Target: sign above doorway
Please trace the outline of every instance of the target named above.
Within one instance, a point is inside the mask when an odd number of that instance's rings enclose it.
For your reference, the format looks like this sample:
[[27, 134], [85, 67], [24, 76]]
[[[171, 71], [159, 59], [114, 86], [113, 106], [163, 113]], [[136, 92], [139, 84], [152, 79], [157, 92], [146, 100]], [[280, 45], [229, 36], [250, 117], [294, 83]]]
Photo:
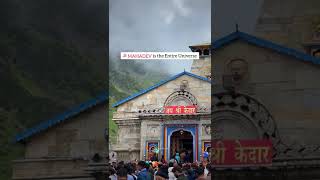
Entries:
[[196, 112], [196, 106], [165, 106], [164, 109], [165, 114], [195, 114]]

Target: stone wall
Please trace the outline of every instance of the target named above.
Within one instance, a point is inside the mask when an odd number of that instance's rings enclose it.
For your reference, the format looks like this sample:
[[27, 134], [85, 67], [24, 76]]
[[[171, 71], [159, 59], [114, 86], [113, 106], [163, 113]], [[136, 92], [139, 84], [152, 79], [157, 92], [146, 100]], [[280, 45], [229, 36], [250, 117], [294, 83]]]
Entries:
[[[140, 153], [140, 157], [142, 160], [145, 154], [146, 142], [147, 141], [155, 141], [160, 143], [161, 135], [162, 135], [161, 131], [162, 131], [159, 120], [144, 120], [143, 122], [142, 120], [141, 127], [142, 131], [141, 132], [141, 142], [140, 149], [141, 149]], [[160, 160], [160, 157], [159, 158]]]
[[96, 153], [102, 154], [107, 152], [108, 147], [105, 138], [104, 139], [105, 129], [107, 127], [106, 110], [106, 105], [100, 105], [86, 112], [81, 113], [81, 115], [62, 123], [57, 126], [52, 128], [33, 137], [26, 143], [26, 147], [25, 158], [27, 159], [49, 157], [73, 157], [75, 158], [82, 157], [90, 158]]
[[264, 38], [284, 45], [293, 48], [304, 50], [302, 44], [304, 42], [309, 41], [315, 28], [316, 24], [320, 24], [320, 1], [316, 0], [275, 0], [265, 0], [262, 6], [260, 11], [261, 13], [257, 21], [256, 28], [256, 35]]
[[140, 159], [140, 143], [141, 133], [140, 135], [141, 129], [141, 124], [140, 120], [136, 119], [131, 119], [127, 118], [129, 119], [120, 119], [114, 120], [118, 126], [117, 142], [116, 143], [111, 145], [111, 151], [115, 151], [117, 154], [117, 159], [120, 160], [127, 161], [129, 160]]
[[[126, 113], [138, 112], [138, 110], [149, 108], [149, 109], [154, 108], [159, 108], [163, 107], [166, 99], [169, 95], [179, 88], [182, 80], [187, 80], [189, 84], [190, 93], [194, 95], [197, 99], [200, 105], [210, 107], [211, 100], [210, 96], [211, 90], [211, 84], [205, 81], [192, 77], [185, 75], [182, 76], [163, 85], [147, 93], [135, 98], [135, 99], [127, 102], [117, 107], [117, 112]], [[118, 115], [121, 116], [121, 114]], [[113, 117], [116, 118], [118, 117]]]
[[[13, 162], [14, 171], [13, 172], [13, 177], [35, 177], [32, 175], [46, 176], [51, 177], [55, 175], [50, 173], [57, 173], [63, 175], [62, 171], [67, 175], [68, 173], [73, 176], [80, 175], [84, 173], [78, 166], [85, 166], [89, 159], [91, 159], [96, 152], [103, 156], [107, 155], [108, 147], [104, 136], [107, 125], [106, 105], [99, 105], [69, 120], [38, 134], [27, 140], [25, 147], [25, 156], [23, 160]], [[76, 160], [81, 158], [81, 161]]]
[[[141, 120], [139, 117], [140, 113], [138, 113], [139, 110], [157, 108], [162, 108], [168, 96], [174, 92], [179, 89], [180, 85], [183, 80], [187, 80], [189, 85], [188, 90], [190, 93], [196, 97], [199, 106], [204, 107], [210, 108], [211, 104], [211, 100], [210, 96], [211, 90], [211, 84], [205, 81], [192, 77], [184, 75], [163, 85], [151, 91], [136, 98], [117, 107], [117, 111], [113, 115], [113, 119], [119, 127], [117, 142], [111, 146], [112, 151], [115, 151], [122, 156], [117, 159], [122, 160], [128, 160], [129, 155], [129, 151], [139, 152], [137, 159], [143, 159], [144, 155], [145, 143], [148, 140], [156, 141], [160, 141], [161, 135], [160, 120], [145, 119]], [[136, 154], [130, 156], [136, 158]]]
[[41, 179], [45, 178], [58, 179], [71, 179], [88, 180], [92, 180], [94, 179], [89, 173], [85, 171], [89, 162], [85, 160], [66, 158], [61, 158], [59, 159], [38, 159], [18, 160], [14, 161], [13, 166], [13, 175], [12, 179], [18, 180], [19, 179]]
[[191, 68], [191, 72], [198, 75], [203, 77], [207, 77], [207, 75], [211, 75], [211, 56], [205, 56], [197, 60], [193, 60], [193, 63]]
[[250, 96], [254, 98], [264, 105], [270, 112], [277, 124], [281, 136], [284, 142], [291, 144], [295, 143], [300, 144], [315, 145], [319, 145], [318, 137], [320, 134], [319, 130], [320, 124], [320, 113], [318, 109], [320, 106], [320, 84], [317, 77], [320, 75], [320, 66], [308, 62], [304, 62], [285, 55], [282, 55], [276, 52], [251, 45], [241, 41], [237, 41], [216, 51], [213, 56], [213, 70], [215, 79], [214, 92], [223, 91], [222, 84], [222, 76], [225, 72], [225, 66], [230, 60], [239, 58], [245, 60], [248, 64], [248, 72], [241, 84], [236, 87], [236, 91]]
[[201, 119], [200, 122], [201, 120], [200, 124], [202, 125], [201, 128], [201, 136], [200, 138], [203, 142], [204, 140], [206, 141], [211, 140], [211, 119], [209, 118], [207, 119]]

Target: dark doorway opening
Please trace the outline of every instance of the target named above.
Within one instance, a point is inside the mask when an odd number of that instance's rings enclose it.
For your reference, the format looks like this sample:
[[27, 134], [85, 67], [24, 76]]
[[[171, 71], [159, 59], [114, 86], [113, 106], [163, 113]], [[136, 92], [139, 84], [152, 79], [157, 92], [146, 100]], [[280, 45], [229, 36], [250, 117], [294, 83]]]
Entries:
[[176, 152], [178, 152], [180, 156], [182, 161], [186, 161], [193, 162], [193, 145], [194, 147], [193, 141], [193, 137], [191, 133], [187, 131], [181, 130], [180, 130], [173, 133], [170, 138], [170, 157], [174, 159], [176, 154]]

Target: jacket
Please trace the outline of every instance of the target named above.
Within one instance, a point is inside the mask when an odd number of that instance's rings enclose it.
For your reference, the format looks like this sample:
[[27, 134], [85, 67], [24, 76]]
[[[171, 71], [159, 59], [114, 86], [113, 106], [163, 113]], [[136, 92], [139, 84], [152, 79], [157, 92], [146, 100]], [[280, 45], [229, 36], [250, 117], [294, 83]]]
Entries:
[[138, 173], [138, 177], [137, 180], [151, 180], [151, 175], [150, 174], [146, 169], [145, 167], [144, 169], [143, 169]]

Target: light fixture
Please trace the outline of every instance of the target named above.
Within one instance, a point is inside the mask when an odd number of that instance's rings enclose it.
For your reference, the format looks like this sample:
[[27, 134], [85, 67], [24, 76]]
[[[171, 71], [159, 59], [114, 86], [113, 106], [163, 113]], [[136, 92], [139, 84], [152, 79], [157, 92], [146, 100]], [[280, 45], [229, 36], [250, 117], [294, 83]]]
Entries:
[[184, 132], [183, 130], [180, 130], [180, 131], [181, 136]]

